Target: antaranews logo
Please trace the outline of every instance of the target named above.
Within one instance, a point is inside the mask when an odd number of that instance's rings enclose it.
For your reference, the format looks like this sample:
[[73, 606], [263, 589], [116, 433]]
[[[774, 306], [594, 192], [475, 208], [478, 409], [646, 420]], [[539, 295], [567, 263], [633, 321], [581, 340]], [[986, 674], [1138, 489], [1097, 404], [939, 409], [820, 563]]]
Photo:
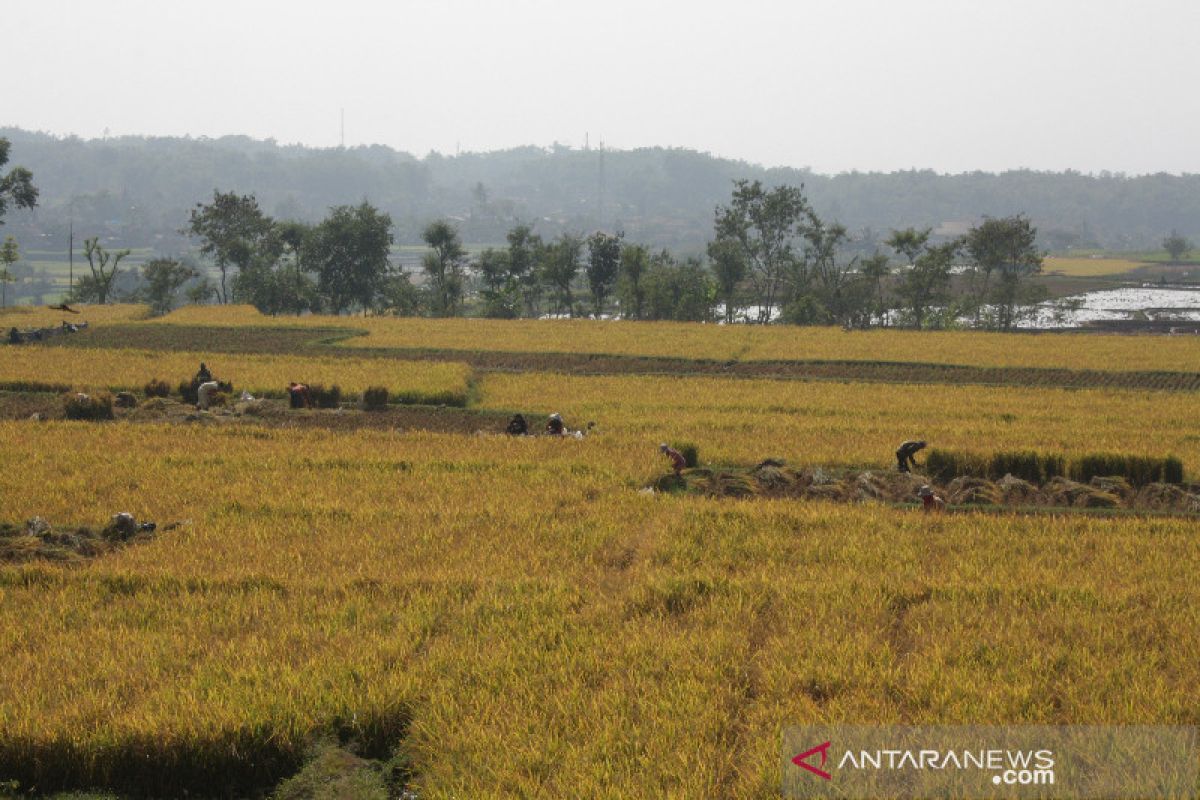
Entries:
[[782, 794], [789, 798], [884, 797], [905, 800], [935, 796], [954, 796], [968, 800], [1000, 797], [1018, 800], [1055, 796], [1067, 800], [1117, 799], [1138, 800], [1151, 796], [1194, 797], [1199, 778], [1196, 728], [1163, 726], [823, 726], [783, 728]]
[[[1055, 780], [1055, 760], [1053, 751], [1048, 749], [943, 749], [925, 745], [893, 746], [862, 749], [848, 749], [841, 751], [833, 767], [841, 771], [879, 771], [930, 770], [934, 771], [975, 770], [990, 773], [992, 784], [1021, 785], [1053, 785]], [[828, 761], [833, 740], [829, 740], [795, 755], [791, 760], [793, 764], [823, 780], [832, 780], [832, 774], [824, 768]], [[819, 756], [819, 765], [810, 762]]]
[[814, 756], [819, 753], [820, 757], [820, 766], [822, 767], [826, 764], [828, 757], [828, 751], [831, 746], [831, 741], [825, 741], [824, 743], [803, 752], [797, 755], [792, 758], [792, 763], [812, 773], [822, 779], [827, 780], [831, 780], [831, 774], [809, 763], [807, 759]]

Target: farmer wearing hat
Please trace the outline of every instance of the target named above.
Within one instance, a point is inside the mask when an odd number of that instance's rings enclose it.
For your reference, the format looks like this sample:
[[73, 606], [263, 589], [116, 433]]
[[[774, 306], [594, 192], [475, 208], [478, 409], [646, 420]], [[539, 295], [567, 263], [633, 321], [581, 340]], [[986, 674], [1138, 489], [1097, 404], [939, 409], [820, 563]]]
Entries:
[[676, 476], [681, 476], [681, 472], [687, 466], [685, 457], [678, 451], [671, 447], [666, 443], [661, 443], [659, 447], [660, 452], [666, 456], [672, 463], [672, 467]]
[[550, 415], [546, 428], [546, 432], [550, 435], [561, 436], [565, 435], [565, 425], [560, 414], [554, 413]]
[[915, 454], [926, 447], [926, 442], [922, 440], [910, 440], [902, 443], [896, 451], [896, 457], [898, 461], [898, 468], [900, 472], [909, 472], [910, 468], [915, 468], [917, 465], [914, 458]]
[[929, 485], [922, 485], [917, 492], [918, 497], [922, 499], [922, 510], [926, 512], [939, 512], [945, 509], [945, 501], [934, 493]]

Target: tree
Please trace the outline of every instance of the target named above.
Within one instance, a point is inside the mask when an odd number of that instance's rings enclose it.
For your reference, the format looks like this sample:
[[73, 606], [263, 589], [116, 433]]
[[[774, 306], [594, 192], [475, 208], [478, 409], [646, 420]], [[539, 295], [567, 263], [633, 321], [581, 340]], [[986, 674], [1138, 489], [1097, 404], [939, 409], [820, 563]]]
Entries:
[[587, 239], [588, 255], [586, 274], [593, 298], [594, 316], [598, 318], [602, 315], [606, 300], [612, 292], [618, 278], [622, 245], [622, 234], [612, 235], [601, 232], [595, 232]]
[[337, 315], [354, 305], [364, 310], [372, 308], [389, 272], [389, 253], [393, 242], [391, 217], [364, 201], [359, 206], [339, 206], [331, 209], [330, 215], [313, 229], [309, 246], [305, 248], [308, 261], [316, 271], [318, 291]]
[[487, 248], [479, 254], [477, 262], [484, 288], [484, 317], [510, 319], [519, 316], [521, 299], [517, 283], [511, 272], [509, 251]]
[[20, 258], [19, 248], [16, 240], [11, 236], [6, 236], [4, 243], [0, 247], [0, 268], [0, 308], [7, 308], [7, 286], [13, 279], [12, 267]]
[[930, 246], [914, 258], [911, 268], [905, 271], [896, 290], [897, 295], [903, 301], [913, 325], [918, 329], [923, 328], [931, 310], [947, 302], [953, 262], [962, 244], [956, 240], [939, 246]]
[[965, 248], [977, 268], [983, 272], [985, 292], [993, 274], [997, 275], [997, 283], [986, 296], [993, 308], [997, 325], [1004, 330], [1009, 330], [1018, 317], [1018, 307], [1031, 305], [1037, 298], [1023, 281], [1042, 270], [1042, 257], [1036, 247], [1036, 230], [1027, 218], [1019, 214], [1013, 217], [997, 218], [985, 217], [983, 222], [971, 229], [965, 237]]
[[712, 311], [716, 298], [716, 288], [707, 272], [697, 259], [689, 259], [681, 265], [674, 260], [669, 252], [663, 250], [650, 258], [649, 266], [642, 279], [645, 295], [645, 318], [684, 321], [709, 321], [712, 317]]
[[153, 314], [158, 315], [169, 313], [174, 307], [178, 291], [189, 281], [199, 276], [197, 271], [173, 259], [159, 258], [146, 263], [142, 270], [142, 275], [146, 283], [144, 294]]
[[261, 211], [253, 195], [239, 196], [234, 192], [225, 193], [214, 191], [213, 202], [208, 205], [198, 204], [190, 211], [189, 225], [181, 232], [201, 240], [201, 252], [214, 260], [220, 272], [220, 279], [218, 295], [221, 303], [229, 302], [227, 274], [230, 267], [242, 270], [261, 260], [261, 249], [273, 232], [273, 221]]
[[765, 190], [760, 181], [737, 180], [730, 205], [717, 207], [715, 218], [716, 240], [734, 242], [740, 248], [756, 293], [759, 306], [757, 321], [761, 324], [769, 323], [781, 300], [781, 295], [789, 282], [794, 284], [804, 276], [797, 273], [796, 241], [817, 219], [803, 193], [803, 187], [779, 186], [769, 191]]
[[84, 241], [84, 253], [90, 268], [91, 276], [84, 276], [76, 282], [75, 296], [81, 300], [92, 300], [99, 304], [108, 303], [119, 269], [119, 262], [131, 253], [129, 249], [112, 252], [107, 250], [100, 245], [98, 236]]
[[906, 266], [915, 264], [917, 258], [927, 245], [932, 229], [927, 228], [920, 231], [911, 227], [903, 230], [892, 230], [891, 235], [885, 243], [889, 247], [904, 256]]
[[563, 232], [558, 239], [544, 249], [541, 267], [544, 279], [551, 292], [552, 306], [552, 313], [574, 315], [575, 311], [572, 285], [579, 271], [584, 242], [579, 236]]
[[430, 280], [430, 299], [433, 315], [441, 317], [455, 316], [458, 312], [464, 292], [463, 277], [466, 260], [466, 251], [461, 242], [457, 229], [445, 220], [438, 220], [427, 226], [421, 237], [432, 250], [423, 257], [423, 268]]
[[644, 279], [650, 265], [650, 254], [644, 245], [628, 245], [622, 249], [618, 287], [618, 295], [623, 317], [630, 319], [643, 319], [646, 294]]
[[869, 289], [857, 270], [857, 257], [839, 260], [838, 251], [849, 239], [846, 228], [839, 224], [827, 225], [814, 217], [805, 234], [806, 242], [804, 261], [816, 312], [810, 322], [822, 323], [837, 322], [847, 326], [851, 325], [864, 304]]
[[1172, 262], [1179, 262], [1186, 253], [1192, 249], [1192, 243], [1182, 236], [1177, 231], [1172, 230], [1171, 234], [1163, 240], [1162, 246], [1169, 254]]
[[507, 233], [509, 274], [516, 283], [523, 297], [527, 313], [534, 317], [538, 315], [541, 296], [541, 284], [537, 266], [541, 259], [544, 246], [540, 236], [534, 233], [529, 225], [518, 224]]
[[315, 243], [313, 227], [303, 222], [286, 221], [274, 223], [270, 232], [262, 237], [253, 257], [234, 277], [232, 283], [232, 297], [239, 302], [248, 302], [264, 314], [301, 313], [307, 310], [316, 311], [320, 309], [321, 299], [316, 282], [309, 269], [309, 262]]
[[888, 306], [885, 294], [884, 280], [890, 275], [889, 260], [885, 254], [877, 252], [862, 261], [860, 269], [862, 277], [872, 288], [872, 295], [866, 310], [868, 317], [866, 324], [871, 324], [874, 320], [878, 320], [879, 324], [887, 326], [888, 320]]
[[[22, 167], [15, 167], [6, 175], [0, 174], [0, 224], [1, 226], [10, 201], [16, 208], [32, 209], [36, 206], [39, 191], [32, 183], [32, 175], [29, 170]], [[7, 138], [0, 138], [0, 169], [8, 163], [11, 144]]]
[[217, 294], [217, 290], [210, 279], [206, 277], [202, 277], [185, 290], [185, 296], [190, 304], [197, 305], [205, 304], [211, 301]]
[[400, 270], [389, 273], [385, 280], [382, 291], [377, 301], [377, 310], [384, 311], [397, 316], [415, 316], [421, 312], [423, 301], [421, 292], [411, 283], [407, 274]]
[[738, 290], [747, 273], [746, 261], [742, 250], [735, 241], [727, 239], [711, 241], [707, 246], [707, 252], [712, 265], [717, 295], [724, 307], [724, 318], [726, 323], [734, 323], [738, 307]]

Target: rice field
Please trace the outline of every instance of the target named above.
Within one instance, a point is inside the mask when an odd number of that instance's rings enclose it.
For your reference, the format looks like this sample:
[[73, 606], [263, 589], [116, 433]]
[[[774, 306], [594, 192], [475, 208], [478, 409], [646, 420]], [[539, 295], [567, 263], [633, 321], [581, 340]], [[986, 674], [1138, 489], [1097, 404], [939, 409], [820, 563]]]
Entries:
[[489, 374], [481, 383], [480, 407], [561, 412], [569, 425], [580, 427], [593, 420], [606, 432], [651, 444], [661, 438], [699, 443], [702, 459], [722, 463], [756, 463], [769, 456], [804, 462], [890, 466], [895, 445], [906, 439], [924, 439], [955, 450], [979, 451], [1040, 449], [1078, 453], [1104, 450], [1142, 454], [1178, 454], [1190, 468], [1200, 465], [1200, 436], [1195, 423], [1200, 401], [1194, 393], [1161, 394], [1152, 392], [900, 384], [853, 383], [637, 376], [568, 376], [549, 373]]
[[95, 305], [81, 304], [73, 307], [80, 311], [79, 315], [52, 310], [45, 306], [11, 306], [0, 311], [0, 330], [6, 333], [11, 326], [20, 329], [53, 327], [60, 326], [64, 320], [76, 324], [86, 321], [90, 326], [98, 326], [136, 321], [148, 317], [149, 310], [146, 306], [133, 304]]
[[394, 360], [242, 354], [211, 354], [196, 352], [107, 349], [85, 350], [51, 347], [7, 347], [0, 359], [0, 387], [46, 387], [76, 390], [139, 390], [151, 379], [165, 380], [173, 390], [181, 382], [189, 381], [204, 361], [218, 380], [232, 382], [236, 393], [245, 389], [256, 395], [285, 396], [289, 382], [340, 386], [343, 391], [356, 395], [372, 386], [384, 386], [394, 396], [423, 398], [434, 403], [453, 400], [455, 405], [465, 405], [470, 371], [465, 365], [448, 362], [431, 363]]
[[[164, 787], [190, 775], [249, 787], [262, 771], [292, 769], [312, 735], [334, 729], [405, 750], [421, 797], [586, 796], [773, 797], [778, 788], [778, 728], [796, 721], [1196, 722], [1199, 606], [1191, 575], [1199, 546], [1191, 523], [955, 516], [932, 523], [913, 512], [807, 503], [736, 503], [638, 495], [627, 481], [655, 471], [650, 448], [633, 453], [623, 443], [349, 434], [333, 437], [294, 432], [6, 423], [0, 452], [27, 465], [0, 478], [11, 515], [91, 520], [120, 507], [145, 518], [191, 520], [183, 528], [79, 570], [33, 565], [1, 569], [0, 772], [53, 785], [53, 775], [115, 787]], [[112, 453], [139, 453], [113, 470]]]
[[1126, 258], [1098, 257], [1073, 257], [1049, 256], [1043, 260], [1043, 273], [1056, 273], [1071, 277], [1107, 277], [1121, 275], [1147, 265], [1147, 262]]
[[349, 328], [367, 332], [337, 343], [346, 348], [397, 348], [534, 353], [581, 353], [735, 361], [812, 361], [831, 360], [947, 364], [991, 367], [1058, 368], [1110, 371], [1195, 371], [1200, 361], [1200, 339], [1088, 334], [1083, 347], [1077, 334], [984, 333], [972, 331], [919, 331], [877, 329], [847, 332], [839, 328], [775, 326], [732, 326], [661, 322], [628, 323], [587, 320], [506, 320], [328, 316], [266, 317], [250, 307], [190, 306], [147, 322], [152, 325]]
[[[178, 527], [75, 567], [47, 561], [0, 565], [0, 777], [19, 792], [91, 789], [141, 796], [264, 796], [307, 764], [317, 742], [332, 742], [380, 765], [373, 779], [391, 775], [419, 798], [586, 797], [778, 797], [782, 727], [818, 723], [1200, 724], [1200, 539], [1194, 518], [958, 513], [934, 517], [888, 505], [655, 494], [643, 489], [667, 469], [658, 442], [693, 441], [703, 462], [890, 466], [897, 442], [917, 436], [950, 450], [1116, 451], [1181, 457], [1193, 481], [1200, 454], [1196, 393], [634, 375], [564, 375], [542, 368], [474, 375], [461, 364], [360, 357], [348, 346], [319, 355], [32, 347], [0, 348], [0, 380], [135, 389], [151, 377], [183, 381], [204, 361], [237, 389], [281, 390], [288, 380], [464, 392], [472, 412], [525, 412], [536, 427], [557, 410], [572, 428], [598, 423], [583, 440], [413, 431], [269, 427], [250, 419], [225, 425], [0, 421], [2, 521], [19, 523], [38, 514], [60, 526], [100, 525], [118, 510]], [[340, 318], [402, 347], [521, 348], [549, 355], [578, 335], [580, 346], [640, 351], [787, 352], [784, 334], [811, 338], [823, 352], [853, 353], [857, 335], [679, 325], [657, 326]], [[1108, 348], [1139, 344], [1144, 362], [1183, 363], [1186, 349], [1155, 351], [1175, 340], [1072, 336], [1072, 359], [1101, 363]], [[942, 345], [1028, 361], [1039, 338], [945, 333]], [[251, 340], [264, 321], [241, 310], [194, 310], [177, 317], [187, 324], [244, 325]], [[912, 352], [911, 340], [881, 331], [874, 349]], [[327, 328], [331, 320], [304, 318], [295, 324]]]

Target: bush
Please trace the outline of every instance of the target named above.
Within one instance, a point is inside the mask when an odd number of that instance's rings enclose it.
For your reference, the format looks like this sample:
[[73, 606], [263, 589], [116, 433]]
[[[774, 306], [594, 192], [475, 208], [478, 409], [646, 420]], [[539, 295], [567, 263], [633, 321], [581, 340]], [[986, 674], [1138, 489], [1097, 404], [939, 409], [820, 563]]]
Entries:
[[694, 443], [684, 442], [673, 446], [684, 458], [687, 468], [693, 469], [699, 466], [698, 455], [698, 448]]
[[94, 395], [80, 393], [64, 395], [64, 411], [67, 418], [74, 420], [110, 420], [114, 418], [113, 405], [113, 398], [111, 394], [105, 392]]
[[389, 394], [387, 388], [377, 386], [366, 389], [363, 395], [363, 407], [367, 410], [382, 410], [386, 408], [388, 404]]
[[156, 379], [152, 379], [143, 386], [144, 392], [146, 398], [160, 397], [167, 398], [170, 394], [170, 388], [166, 381]]

